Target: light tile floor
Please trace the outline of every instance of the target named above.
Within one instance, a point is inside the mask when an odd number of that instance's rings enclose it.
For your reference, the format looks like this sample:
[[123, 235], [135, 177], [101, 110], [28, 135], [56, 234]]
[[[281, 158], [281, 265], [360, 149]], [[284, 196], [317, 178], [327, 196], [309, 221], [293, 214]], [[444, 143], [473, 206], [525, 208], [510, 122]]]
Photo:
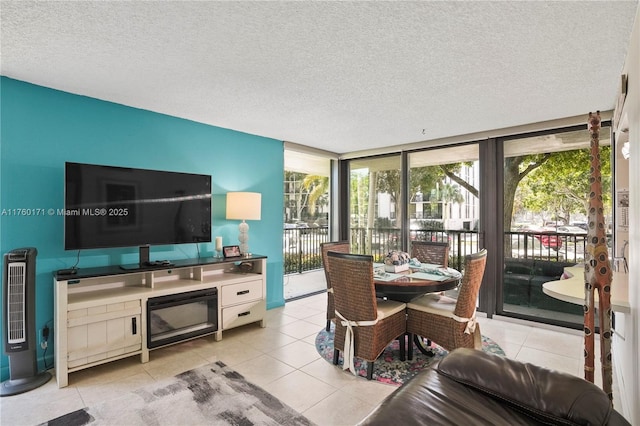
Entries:
[[[319, 425], [353, 425], [368, 414], [379, 402], [396, 389], [392, 386], [355, 377], [321, 358], [314, 347], [315, 337], [325, 324], [326, 293], [289, 302], [283, 307], [267, 311], [266, 329], [254, 324], [224, 332], [222, 341], [216, 342], [210, 336], [151, 351], [150, 363], [141, 364], [137, 356], [70, 374], [69, 387], [58, 389], [54, 379], [42, 387], [20, 395], [0, 398], [0, 424], [5, 425], [35, 425], [77, 409], [119, 396], [153, 382], [214, 361], [221, 360]], [[496, 319], [480, 318], [482, 332], [497, 342], [509, 357], [582, 376], [582, 337], [573, 330], [548, 329]], [[619, 397], [614, 393], [614, 403]]]

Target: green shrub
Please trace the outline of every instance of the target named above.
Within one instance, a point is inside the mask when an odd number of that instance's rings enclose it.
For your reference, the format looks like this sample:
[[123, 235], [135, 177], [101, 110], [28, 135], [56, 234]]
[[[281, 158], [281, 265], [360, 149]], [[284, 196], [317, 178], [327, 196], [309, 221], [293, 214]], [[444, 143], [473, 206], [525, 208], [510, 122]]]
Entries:
[[320, 254], [309, 254], [289, 253], [285, 253], [284, 258], [284, 274], [308, 271], [322, 268], [322, 259]]

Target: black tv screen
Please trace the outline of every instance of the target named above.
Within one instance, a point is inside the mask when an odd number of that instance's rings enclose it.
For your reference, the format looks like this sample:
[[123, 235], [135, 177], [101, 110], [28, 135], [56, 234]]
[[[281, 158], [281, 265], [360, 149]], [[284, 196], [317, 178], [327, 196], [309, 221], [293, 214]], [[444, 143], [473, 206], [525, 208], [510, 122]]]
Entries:
[[205, 242], [211, 242], [211, 176], [195, 174], [65, 162], [64, 244], [65, 250], [71, 250]]

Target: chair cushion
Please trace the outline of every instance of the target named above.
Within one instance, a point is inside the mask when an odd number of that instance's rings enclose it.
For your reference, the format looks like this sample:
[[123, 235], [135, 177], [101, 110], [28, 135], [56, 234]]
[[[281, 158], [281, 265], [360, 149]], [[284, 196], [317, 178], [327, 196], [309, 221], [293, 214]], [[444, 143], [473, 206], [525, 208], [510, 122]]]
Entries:
[[455, 300], [444, 296], [433, 294], [427, 294], [414, 299], [407, 304], [407, 308], [423, 312], [436, 314], [447, 317], [453, 315], [456, 305]]
[[[466, 323], [464, 333], [475, 335], [475, 344], [478, 349], [481, 345], [481, 338], [479, 330], [477, 326], [475, 311], [469, 318], [464, 317], [460, 317], [455, 314], [456, 303], [450, 303], [451, 299], [445, 296], [428, 294], [413, 300], [407, 304], [407, 309], [436, 315], [454, 320], [460, 323]], [[408, 313], [410, 317], [413, 314], [409, 311]]]
[[439, 373], [451, 379], [499, 399], [541, 421], [556, 424], [603, 425], [608, 423], [613, 410], [607, 395], [595, 385], [581, 378], [557, 371], [553, 371], [527, 363], [523, 363], [501, 356], [467, 348], [453, 351], [439, 363], [437, 369]]
[[378, 319], [386, 318], [398, 313], [404, 311], [406, 307], [406, 304], [400, 302], [388, 300], [377, 300], [377, 305]]

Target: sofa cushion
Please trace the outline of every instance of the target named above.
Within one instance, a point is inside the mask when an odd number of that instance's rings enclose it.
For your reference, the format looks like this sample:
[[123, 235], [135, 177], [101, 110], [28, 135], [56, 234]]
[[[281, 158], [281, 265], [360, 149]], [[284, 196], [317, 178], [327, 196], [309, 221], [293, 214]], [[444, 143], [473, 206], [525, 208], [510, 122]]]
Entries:
[[[619, 413], [611, 408], [603, 392], [579, 378], [521, 363], [517, 361], [469, 349], [457, 349], [442, 360], [421, 372], [391, 394], [366, 417], [358, 425], [377, 426], [399, 425], [406, 426], [420, 426], [429, 425], [448, 426], [471, 425], [504, 426], [531, 425], [585, 425], [630, 426], [629, 422]], [[572, 407], [571, 400], [563, 392], [574, 394], [575, 403]], [[569, 419], [559, 415], [559, 411], [570, 411]], [[584, 392], [575, 392], [575, 388], [582, 388]], [[440, 372], [439, 362], [445, 364]], [[562, 383], [566, 378], [570, 384]], [[550, 410], [549, 414], [542, 410]]]
[[504, 401], [515, 408], [528, 414], [542, 422], [550, 422], [554, 424], [583, 425], [606, 425], [613, 410], [607, 395], [594, 384], [575, 376], [516, 361], [508, 358], [471, 349], [457, 349], [444, 358], [437, 367], [439, 373], [455, 381]]
[[556, 280], [560, 278], [564, 272], [564, 267], [574, 266], [576, 263], [561, 262], [542, 260], [534, 260], [534, 266], [532, 272], [535, 275], [540, 275], [544, 276], [549, 277], [549, 280]]
[[505, 265], [504, 272], [508, 274], [513, 273], [511, 274], [531, 275], [534, 265], [534, 261], [529, 259], [507, 258], [505, 261]]

